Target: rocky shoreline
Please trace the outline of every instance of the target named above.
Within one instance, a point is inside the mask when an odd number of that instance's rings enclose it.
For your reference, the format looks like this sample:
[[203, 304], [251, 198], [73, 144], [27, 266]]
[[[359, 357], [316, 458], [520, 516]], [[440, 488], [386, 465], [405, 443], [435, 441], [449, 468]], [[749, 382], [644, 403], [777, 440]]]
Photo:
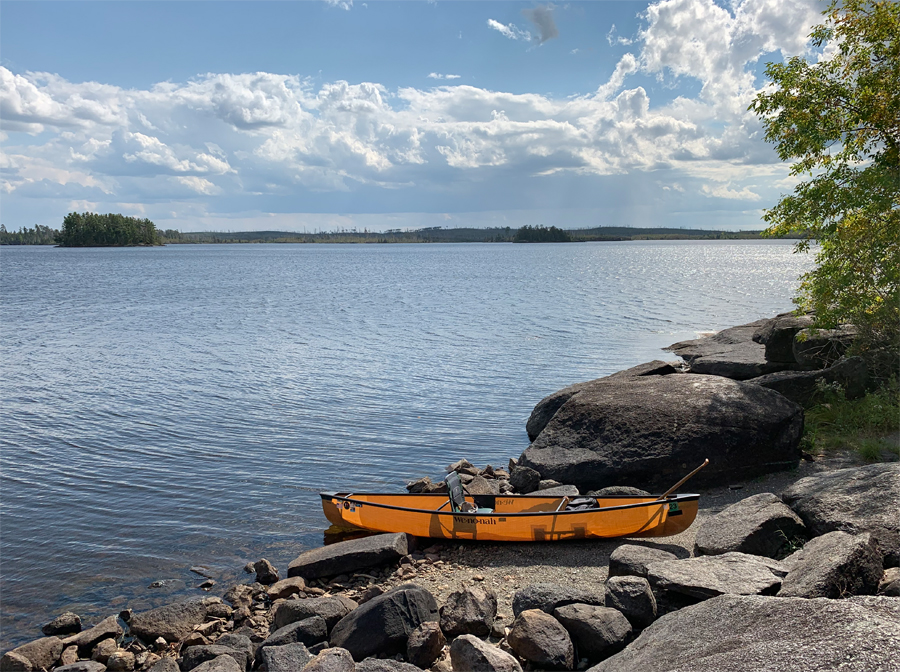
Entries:
[[[820, 385], [840, 384], [850, 396], [863, 394], [869, 380], [865, 361], [842, 356], [853, 335], [852, 329], [810, 335], [808, 318], [783, 315], [670, 347], [685, 363], [652, 362], [605, 378], [571, 386], [540, 401], [527, 424], [531, 446], [508, 466], [479, 468], [463, 459], [450, 466], [471, 494], [530, 493], [592, 496], [669, 486], [685, 468], [709, 456], [713, 464], [689, 489], [701, 492], [701, 512], [693, 526], [676, 537], [650, 540], [612, 540], [527, 544], [471, 543], [418, 539], [402, 534], [353, 538], [300, 554], [282, 573], [264, 558], [244, 569], [255, 578], [229, 588], [220, 598], [210, 596], [135, 613], [128, 608], [86, 628], [77, 614], [63, 613], [42, 627], [44, 636], [3, 654], [0, 672], [185, 672], [414, 671], [458, 672], [589, 669], [593, 672], [640, 670], [890, 670], [900, 657], [900, 463], [861, 465], [841, 456], [805, 461], [800, 450], [804, 404]], [[409, 491], [440, 492], [446, 485], [423, 478], [409, 483]]]

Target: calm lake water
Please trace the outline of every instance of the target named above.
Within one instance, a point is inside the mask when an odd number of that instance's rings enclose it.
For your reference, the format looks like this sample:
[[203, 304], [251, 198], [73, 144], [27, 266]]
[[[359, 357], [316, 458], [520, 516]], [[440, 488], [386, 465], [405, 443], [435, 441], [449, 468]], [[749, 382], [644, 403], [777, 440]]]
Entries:
[[[224, 591], [247, 562], [266, 556], [281, 569], [304, 548], [321, 545], [325, 526], [317, 492], [333, 488], [403, 490], [405, 481], [422, 475], [441, 476], [445, 465], [464, 456], [479, 465], [503, 465], [528, 445], [524, 424], [536, 401], [561, 387], [669, 355], [659, 349], [678, 340], [789, 310], [797, 277], [811, 262], [783, 241], [650, 242], [545, 245], [480, 244], [410, 245], [290, 245], [176, 246], [153, 249], [59, 249], [48, 247], [2, 248], [0, 469], [1, 649], [41, 635], [38, 627], [67, 608], [90, 620], [128, 606], [140, 609], [199, 593], [191, 565], [206, 565]], [[164, 588], [148, 589], [148, 583], [170, 578]]]

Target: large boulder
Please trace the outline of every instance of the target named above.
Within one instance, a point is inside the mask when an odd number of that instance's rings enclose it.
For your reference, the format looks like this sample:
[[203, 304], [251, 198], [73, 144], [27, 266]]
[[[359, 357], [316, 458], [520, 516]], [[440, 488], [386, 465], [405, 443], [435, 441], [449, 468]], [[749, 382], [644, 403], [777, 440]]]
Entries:
[[591, 668], [589, 672], [716, 672], [736, 670], [744, 672], [830, 672], [869, 672], [896, 669], [896, 661], [900, 659], [900, 600], [890, 598], [858, 597], [838, 600], [726, 595], [679, 610], [656, 621], [623, 651]]
[[819, 536], [833, 531], [842, 531], [854, 534], [868, 531], [874, 534], [884, 555], [885, 567], [897, 566], [900, 561], [900, 516], [897, 511], [900, 500], [900, 463], [881, 463], [823, 473], [798, 480], [782, 493], [782, 500], [799, 515], [813, 535]]
[[489, 589], [479, 586], [453, 592], [449, 595], [445, 604], [440, 610], [440, 628], [446, 635], [453, 637], [464, 634], [472, 634], [483, 637], [490, 634], [497, 611], [497, 600], [495, 594]]
[[723, 594], [752, 595], [756, 594], [773, 595], [777, 593], [788, 570], [786, 566], [773, 560], [756, 556], [733, 552], [720, 555], [684, 559], [674, 562], [655, 562], [648, 566], [648, 580], [656, 588], [681, 594], [702, 601]]
[[160, 636], [170, 642], [179, 641], [190, 635], [196, 625], [204, 623], [207, 612], [206, 604], [201, 601], [191, 601], [166, 605], [146, 611], [134, 614], [129, 624], [131, 632], [147, 642], [153, 642]]
[[519, 464], [538, 470], [542, 477], [576, 485], [582, 491], [616, 485], [665, 488], [708, 457], [711, 463], [692, 481], [698, 484], [731, 482], [774, 471], [796, 467], [800, 460], [799, 442], [803, 426], [803, 409], [772, 390], [715, 376], [671, 375], [615, 379], [600, 379], [582, 387], [563, 404], [519, 460]]
[[775, 558], [797, 538], [805, 539], [808, 535], [801, 519], [773, 493], [761, 493], [744, 499], [729, 506], [719, 513], [705, 520], [699, 527], [695, 541], [696, 554], [719, 555], [730, 551]]
[[302, 642], [278, 646], [271, 646], [263, 648], [259, 653], [259, 657], [268, 672], [296, 672], [303, 669], [305, 665], [311, 661], [313, 657]]
[[61, 636], [80, 632], [82, 628], [81, 620], [79, 616], [72, 612], [64, 612], [42, 627], [43, 634], [47, 636]]
[[355, 672], [356, 667], [352, 656], [349, 651], [339, 647], [335, 647], [321, 650], [302, 670], [302, 672]]
[[625, 616], [616, 609], [591, 605], [573, 604], [557, 608], [552, 614], [567, 631], [577, 648], [578, 657], [587, 658], [592, 663], [608, 657], [624, 648], [632, 636], [632, 628]]
[[753, 342], [754, 335], [763, 327], [770, 323], [771, 319], [762, 319], [749, 323], [724, 329], [708, 337], [679, 342], [669, 346], [663, 349], [680, 357], [690, 364], [697, 358], [728, 352], [731, 347]]
[[787, 398], [805, 407], [813, 401], [820, 384], [840, 384], [848, 399], [856, 399], [864, 396], [869, 380], [868, 370], [862, 357], [852, 357], [839, 361], [827, 369], [807, 371], [785, 371], [767, 374], [753, 379], [749, 382], [778, 392]]
[[539, 609], [525, 610], [517, 616], [507, 636], [507, 643], [517, 655], [527, 660], [539, 669], [552, 669], [571, 670], [574, 664], [574, 647], [570, 636], [564, 626], [552, 616]]
[[203, 663], [214, 659], [220, 656], [229, 656], [237, 662], [241, 670], [246, 670], [249, 666], [250, 659], [245, 651], [239, 651], [220, 644], [215, 644], [211, 645], [205, 645], [193, 646], [183, 650], [182, 655], [182, 663], [181, 668], [182, 672], [188, 672], [199, 666]]
[[59, 637], [51, 636], [29, 642], [14, 649], [0, 660], [0, 665], [5, 670], [10, 667], [16, 657], [27, 660], [34, 670], [42, 668], [50, 669], [59, 659], [64, 647], [63, 642]]
[[814, 330], [807, 328], [796, 333], [792, 342], [792, 353], [796, 361], [801, 365], [806, 367], [823, 368], [830, 366], [842, 358], [857, 336], [857, 330], [851, 326], [846, 326], [835, 329], [827, 330]]
[[306, 551], [289, 564], [288, 577], [300, 576], [307, 580], [350, 573], [373, 566], [397, 560], [408, 554], [410, 546], [408, 534], [403, 533], [375, 535], [341, 542]]
[[270, 646], [279, 646], [296, 643], [302, 643], [308, 647], [328, 639], [328, 629], [325, 620], [319, 616], [313, 616], [303, 620], [295, 622], [278, 629], [259, 645], [261, 649]]
[[[572, 396], [591, 382], [584, 382], [569, 386], [550, 395], [541, 400], [534, 408], [526, 424], [526, 431], [530, 441], [534, 441], [562, 405]], [[629, 378], [645, 376], [668, 375], [678, 371], [670, 364], [659, 360], [655, 360], [611, 375], [600, 380]], [[531, 490], [521, 490], [513, 483], [518, 492], [528, 492]]]
[[425, 589], [414, 584], [404, 584], [368, 601], [351, 612], [337, 623], [331, 632], [329, 641], [332, 645], [348, 649], [357, 661], [379, 653], [393, 654], [405, 652], [410, 634], [424, 622], [439, 620], [437, 604], [432, 594]]
[[797, 316], [787, 312], [769, 320], [753, 334], [753, 341], [763, 345], [766, 361], [791, 364], [797, 362], [793, 353], [793, 347], [795, 335], [812, 324], [813, 320], [812, 316], [806, 315]]
[[512, 605], [514, 616], [531, 609], [539, 609], [550, 614], [558, 607], [575, 603], [604, 606], [604, 595], [602, 589], [599, 593], [579, 588], [548, 583], [536, 583], [516, 591], [513, 598]]
[[782, 583], [778, 596], [813, 598], [840, 598], [852, 595], [871, 595], [876, 593], [883, 574], [882, 555], [870, 533], [855, 535], [837, 531], [813, 539], [788, 559], [790, 570]]
[[345, 616], [358, 606], [354, 601], [342, 596], [330, 596], [326, 597], [288, 600], [277, 605], [274, 612], [273, 625], [274, 629], [280, 629], [292, 623], [318, 616], [325, 620], [329, 631]]
[[652, 547], [634, 544], [623, 544], [615, 549], [611, 554], [609, 560], [608, 574], [610, 577], [617, 576], [635, 576], [647, 578], [648, 574], [648, 566], [654, 562], [671, 562], [676, 561], [680, 558], [672, 552]]
[[606, 584], [606, 606], [617, 610], [636, 628], [641, 629], [647, 627], [656, 619], [658, 611], [657, 604], [648, 580], [642, 577], [634, 576], [614, 576], [609, 578]]
[[473, 635], [462, 635], [454, 640], [450, 647], [450, 658], [454, 672], [522, 672], [521, 665], [513, 656], [497, 647], [481, 640]]
[[91, 628], [82, 631], [63, 640], [64, 647], [77, 646], [80, 654], [87, 655], [99, 641], [110, 638], [116, 639], [123, 634], [124, 630], [119, 624], [117, 616], [109, 616]]

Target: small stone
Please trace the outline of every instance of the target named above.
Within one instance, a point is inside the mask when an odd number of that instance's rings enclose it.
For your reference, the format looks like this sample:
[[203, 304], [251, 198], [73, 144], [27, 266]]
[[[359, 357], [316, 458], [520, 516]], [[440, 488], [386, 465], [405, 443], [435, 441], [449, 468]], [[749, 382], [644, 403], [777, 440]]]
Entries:
[[197, 586], [199, 587], [197, 588], [208, 591], [214, 586], [216, 585], [216, 581], [211, 579], [207, 579]]
[[255, 572], [255, 565], [253, 562], [249, 562], [244, 566], [243, 571], [248, 574], [251, 574]]
[[473, 580], [476, 581], [484, 581], [485, 579], [484, 575], [478, 574], [477, 574], [473, 576]]
[[105, 639], [97, 643], [94, 647], [91, 654], [91, 659], [101, 663], [106, 664], [110, 656], [118, 650], [118, 646], [115, 640], [110, 638], [111, 639]]
[[80, 617], [76, 614], [72, 612], [64, 612], [42, 627], [42, 632], [47, 636], [58, 636], [81, 632], [82, 625]]
[[163, 650], [168, 647], [168, 643], [164, 637], [158, 637], [154, 642], [154, 644], [158, 650]]
[[278, 582], [280, 578], [277, 570], [267, 559], [263, 558], [254, 563], [254, 570], [257, 576], [257, 582], [264, 585], [269, 585]]
[[303, 672], [353, 672], [355, 669], [355, 664], [352, 656], [348, 650], [337, 647], [324, 649], [303, 668]]
[[410, 634], [407, 645], [407, 657], [410, 663], [422, 669], [429, 668], [439, 657], [446, 643], [445, 637], [437, 622], [426, 622], [421, 624]]
[[234, 610], [223, 603], [214, 603], [207, 606], [207, 616], [213, 618], [226, 619], [230, 619]]
[[78, 658], [78, 646], [69, 646], [64, 649], [60, 657], [60, 661], [61, 665], [68, 665], [77, 662]]
[[131, 652], [119, 649], [111, 654], [107, 661], [107, 669], [111, 672], [132, 672], [135, 668], [135, 656]]
[[885, 570], [883, 577], [879, 583], [878, 590], [878, 594], [891, 597], [900, 597], [900, 568], [894, 567]]

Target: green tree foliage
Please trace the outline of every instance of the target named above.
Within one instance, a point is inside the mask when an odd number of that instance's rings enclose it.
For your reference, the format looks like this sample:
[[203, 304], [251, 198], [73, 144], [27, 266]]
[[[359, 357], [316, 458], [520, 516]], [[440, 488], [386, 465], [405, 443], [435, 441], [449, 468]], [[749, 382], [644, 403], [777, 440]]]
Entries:
[[571, 238], [568, 232], [553, 226], [548, 228], [541, 226], [534, 227], [527, 225], [519, 228], [512, 242], [570, 242]]
[[22, 227], [19, 232], [11, 231], [7, 231], [5, 225], [0, 224], [0, 245], [51, 245], [55, 244], [58, 231], [49, 227], [41, 225], [37, 225], [33, 228]]
[[812, 241], [819, 242], [814, 269], [802, 277], [797, 304], [802, 308], [815, 310], [818, 327], [829, 328], [849, 321], [861, 330], [860, 349], [886, 345], [900, 348], [900, 159], [900, 4], [888, 1], [846, 0], [829, 4], [824, 25], [817, 26], [810, 36], [816, 46], [830, 45], [835, 50], [813, 64], [798, 56], [781, 63], [770, 63], [765, 71], [775, 86], [759, 94], [750, 108], [762, 118], [768, 141], [775, 143], [780, 159], [793, 162], [791, 174], [809, 177], [765, 213], [769, 235], [803, 234], [797, 251], [807, 251]]
[[162, 240], [153, 222], [148, 219], [140, 219], [119, 214], [73, 213], [67, 215], [63, 221], [63, 227], [56, 239], [59, 245], [65, 247], [139, 246], [160, 245]]

